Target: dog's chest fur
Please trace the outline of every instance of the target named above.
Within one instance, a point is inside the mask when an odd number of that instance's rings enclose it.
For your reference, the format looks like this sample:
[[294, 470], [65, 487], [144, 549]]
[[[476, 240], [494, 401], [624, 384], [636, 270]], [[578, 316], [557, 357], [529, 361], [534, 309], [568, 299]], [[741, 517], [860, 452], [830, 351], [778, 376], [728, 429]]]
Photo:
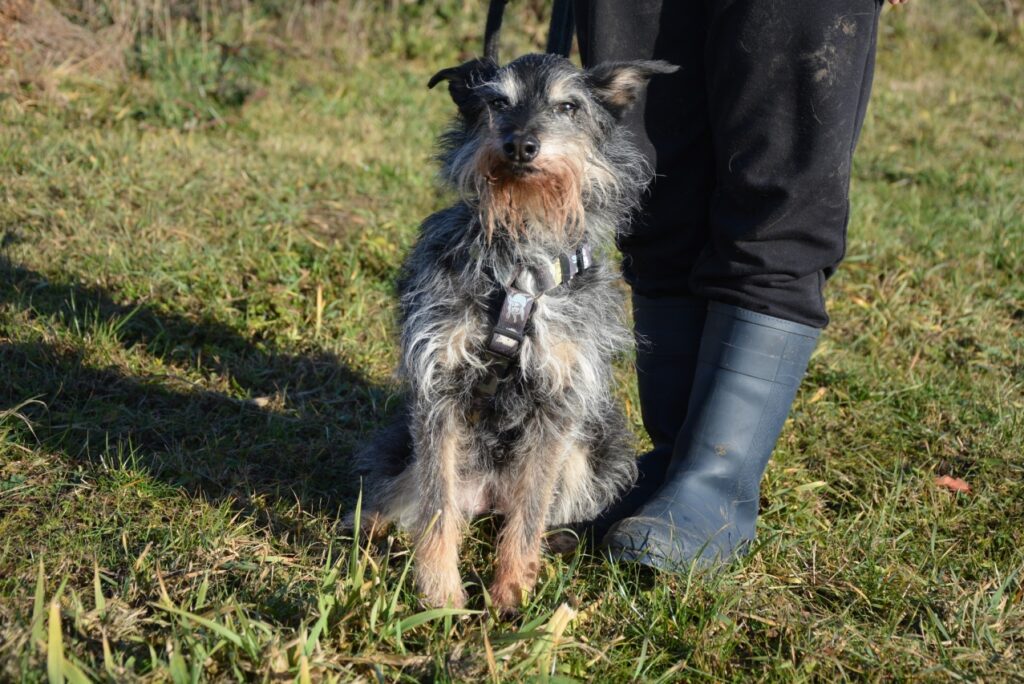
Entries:
[[538, 298], [525, 331], [525, 337], [508, 377], [500, 381], [497, 393], [487, 402], [471, 401], [475, 387], [493, 371], [495, 358], [485, 347], [494, 326], [504, 287], [512, 282], [521, 268], [546, 266], [558, 253], [558, 245], [503, 244], [499, 241], [489, 242], [472, 233], [472, 215], [459, 205], [430, 217], [407, 263], [400, 289], [402, 304], [402, 374], [417, 396], [427, 389], [444, 389], [443, 395], [464, 395], [478, 417], [479, 429], [502, 441], [517, 437], [509, 432], [540, 404], [564, 405], [569, 414], [587, 416], [596, 412], [610, 382], [611, 356], [629, 346], [632, 338], [622, 324], [623, 299], [611, 270], [599, 262], [566, 284]]

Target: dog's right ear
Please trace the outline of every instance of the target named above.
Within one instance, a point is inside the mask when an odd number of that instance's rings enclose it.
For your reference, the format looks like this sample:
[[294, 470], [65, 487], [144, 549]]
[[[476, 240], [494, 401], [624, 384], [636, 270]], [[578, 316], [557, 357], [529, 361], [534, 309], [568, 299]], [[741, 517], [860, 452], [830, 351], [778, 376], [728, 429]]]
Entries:
[[661, 60], [636, 60], [638, 61], [601, 63], [587, 70], [585, 78], [596, 98], [616, 119], [621, 120], [627, 111], [636, 103], [648, 82], [654, 76], [660, 74], [670, 74], [676, 72], [680, 67]]
[[484, 104], [474, 91], [475, 86], [490, 79], [498, 69], [497, 64], [488, 58], [470, 60], [458, 66], [443, 69], [435, 74], [428, 82], [428, 88], [432, 88], [442, 81], [448, 81], [449, 94], [463, 116], [470, 119], [474, 118], [484, 109]]

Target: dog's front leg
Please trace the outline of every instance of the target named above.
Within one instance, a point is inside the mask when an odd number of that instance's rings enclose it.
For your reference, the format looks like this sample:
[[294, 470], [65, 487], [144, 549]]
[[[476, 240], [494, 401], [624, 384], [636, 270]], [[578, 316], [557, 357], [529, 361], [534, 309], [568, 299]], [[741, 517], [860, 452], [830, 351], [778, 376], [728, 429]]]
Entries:
[[557, 476], [571, 443], [568, 430], [546, 416], [540, 416], [529, 422], [523, 432], [527, 436], [516, 454], [516, 468], [512, 488], [503, 498], [505, 520], [498, 539], [496, 574], [489, 591], [495, 605], [504, 612], [515, 611], [536, 583], [540, 568], [540, 551]]
[[459, 549], [465, 525], [465, 518], [457, 503], [459, 459], [465, 452], [467, 441], [465, 425], [454, 402], [441, 402], [430, 407], [413, 432], [413, 436], [420, 491], [419, 508], [416, 527], [415, 572], [418, 588], [427, 604], [440, 607], [447, 606], [464, 607], [467, 598], [458, 570]]

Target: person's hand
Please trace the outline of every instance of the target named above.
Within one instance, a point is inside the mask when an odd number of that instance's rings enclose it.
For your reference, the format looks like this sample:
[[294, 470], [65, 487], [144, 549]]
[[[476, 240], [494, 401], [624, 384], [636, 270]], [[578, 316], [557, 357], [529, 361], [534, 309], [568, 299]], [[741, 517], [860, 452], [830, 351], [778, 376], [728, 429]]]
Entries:
[[889, 0], [890, 5], [898, 5], [905, 4], [910, 0]]

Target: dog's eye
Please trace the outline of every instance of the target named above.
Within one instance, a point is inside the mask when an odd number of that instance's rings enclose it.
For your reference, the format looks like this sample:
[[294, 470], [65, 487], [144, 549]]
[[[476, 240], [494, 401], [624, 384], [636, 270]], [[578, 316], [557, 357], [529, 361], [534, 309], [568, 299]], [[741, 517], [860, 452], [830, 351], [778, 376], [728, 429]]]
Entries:
[[558, 103], [555, 107], [555, 112], [563, 114], [571, 114], [578, 109], [578, 105], [572, 102], [566, 102]]
[[501, 110], [507, 108], [510, 104], [509, 99], [502, 97], [497, 97], [487, 101], [490, 107], [496, 110]]

